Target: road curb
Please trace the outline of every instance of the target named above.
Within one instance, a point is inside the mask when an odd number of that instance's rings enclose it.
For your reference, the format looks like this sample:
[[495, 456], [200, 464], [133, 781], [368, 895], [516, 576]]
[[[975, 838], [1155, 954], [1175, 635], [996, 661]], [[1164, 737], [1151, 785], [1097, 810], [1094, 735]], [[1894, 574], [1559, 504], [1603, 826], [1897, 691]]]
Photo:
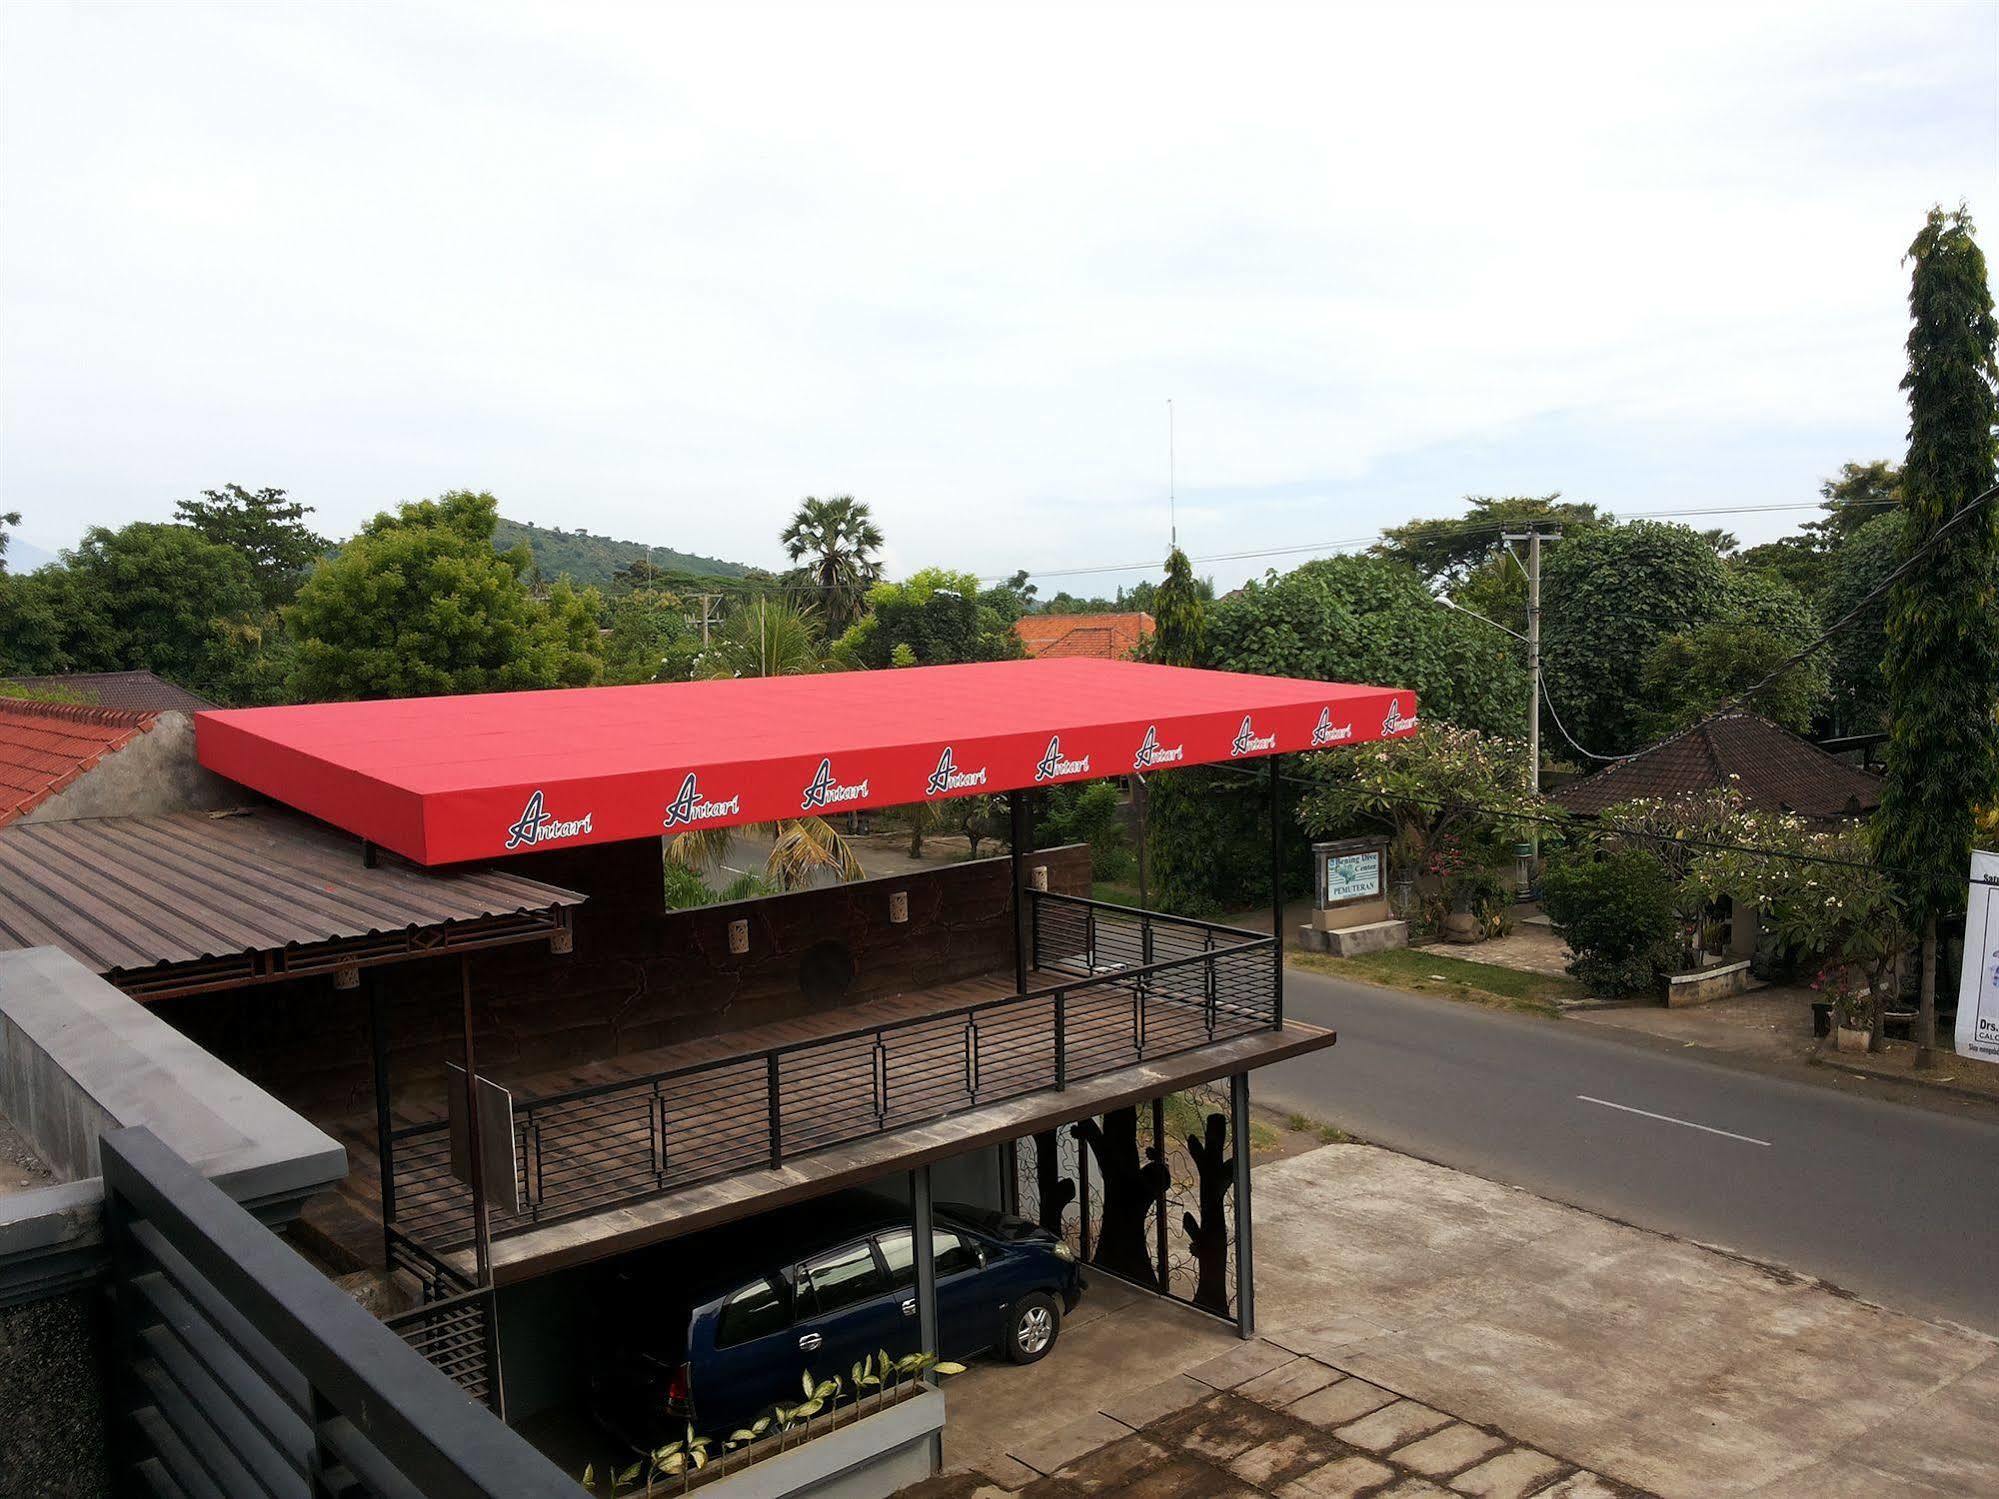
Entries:
[[1807, 1065], [1819, 1067], [1866, 1080], [1909, 1085], [1940, 1093], [1990, 1104], [1999, 1104], [1999, 1098], [1989, 1091], [1970, 1088], [1951, 1082], [1927, 1080], [1913, 1075], [1888, 1074], [1830, 1059], [1822, 1054], [1815, 1054], [1807, 1059]]

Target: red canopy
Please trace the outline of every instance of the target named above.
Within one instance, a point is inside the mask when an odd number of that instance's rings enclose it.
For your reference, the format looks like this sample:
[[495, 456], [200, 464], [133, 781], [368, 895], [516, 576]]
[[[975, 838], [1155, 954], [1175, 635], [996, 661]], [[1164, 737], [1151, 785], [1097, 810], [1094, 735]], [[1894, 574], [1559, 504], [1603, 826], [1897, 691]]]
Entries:
[[1374, 740], [1415, 731], [1414, 692], [1122, 662], [1077, 659], [1005, 662], [822, 675], [389, 700], [198, 713], [197, 752], [203, 766], [423, 864], [442, 864], [514, 852], [990, 792]]

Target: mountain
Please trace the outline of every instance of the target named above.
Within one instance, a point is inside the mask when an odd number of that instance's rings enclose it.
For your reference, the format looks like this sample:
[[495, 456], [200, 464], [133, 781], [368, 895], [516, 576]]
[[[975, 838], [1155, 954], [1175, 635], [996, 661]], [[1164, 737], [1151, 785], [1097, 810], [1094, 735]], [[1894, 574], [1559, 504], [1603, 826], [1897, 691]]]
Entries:
[[27, 542], [17, 535], [10, 535], [5, 560], [7, 572], [24, 574], [59, 560], [56, 554]]
[[494, 533], [494, 547], [504, 552], [525, 541], [532, 552], [541, 575], [550, 581], [566, 575], [580, 586], [609, 587], [614, 572], [633, 561], [648, 557], [664, 572], [740, 578], [751, 570], [745, 565], [633, 541], [620, 540], [576, 530], [546, 528], [501, 517]]

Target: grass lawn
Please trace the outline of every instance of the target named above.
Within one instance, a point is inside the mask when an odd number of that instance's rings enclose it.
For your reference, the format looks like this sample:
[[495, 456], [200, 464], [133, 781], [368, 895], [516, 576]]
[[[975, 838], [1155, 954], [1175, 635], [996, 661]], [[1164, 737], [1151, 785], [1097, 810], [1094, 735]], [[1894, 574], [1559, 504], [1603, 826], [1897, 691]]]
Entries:
[[1434, 948], [1401, 948], [1348, 959], [1313, 953], [1292, 953], [1288, 960], [1293, 966], [1339, 978], [1486, 1005], [1507, 1010], [1551, 1016], [1557, 1014], [1557, 1000], [1581, 998], [1585, 991], [1574, 980], [1511, 969], [1447, 955]]

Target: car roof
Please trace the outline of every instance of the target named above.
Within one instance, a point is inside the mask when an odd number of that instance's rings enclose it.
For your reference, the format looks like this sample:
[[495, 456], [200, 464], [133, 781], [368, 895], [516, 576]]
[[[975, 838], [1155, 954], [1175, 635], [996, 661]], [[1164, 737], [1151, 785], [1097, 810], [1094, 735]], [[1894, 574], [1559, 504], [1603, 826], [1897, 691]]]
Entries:
[[[912, 1226], [911, 1208], [885, 1196], [860, 1190], [845, 1190], [779, 1209], [646, 1250], [620, 1260], [613, 1269], [639, 1271], [670, 1300], [693, 1308], [735, 1291], [761, 1274], [780, 1278], [793, 1265], [866, 1235]], [[939, 1219], [939, 1225], [961, 1231], [975, 1228], [956, 1219]]]

